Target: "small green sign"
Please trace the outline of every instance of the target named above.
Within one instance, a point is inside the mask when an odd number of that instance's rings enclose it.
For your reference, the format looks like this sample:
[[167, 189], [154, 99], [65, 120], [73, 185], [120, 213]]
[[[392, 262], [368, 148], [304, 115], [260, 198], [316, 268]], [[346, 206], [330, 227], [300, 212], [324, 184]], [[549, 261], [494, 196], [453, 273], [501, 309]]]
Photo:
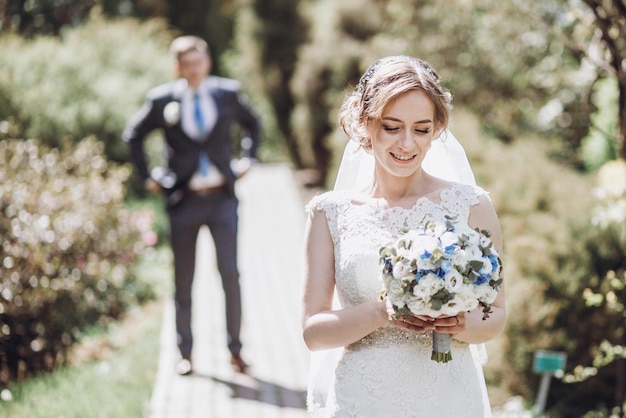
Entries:
[[566, 361], [566, 354], [563, 352], [558, 352], [542, 350], [535, 351], [533, 366], [533, 371], [536, 373], [553, 373], [564, 370]]

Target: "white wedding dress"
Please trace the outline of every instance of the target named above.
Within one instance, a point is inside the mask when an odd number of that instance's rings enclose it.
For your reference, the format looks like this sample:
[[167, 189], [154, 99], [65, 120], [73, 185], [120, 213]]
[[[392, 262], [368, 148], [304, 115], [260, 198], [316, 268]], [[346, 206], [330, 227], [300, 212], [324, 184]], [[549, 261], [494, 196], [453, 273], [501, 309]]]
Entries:
[[[468, 344], [452, 339], [452, 361], [445, 363], [431, 361], [432, 333], [418, 334], [406, 331], [389, 324], [373, 332], [364, 338], [344, 348], [334, 370], [334, 378], [327, 393], [326, 405], [322, 405], [309, 394], [308, 405], [311, 415], [320, 417], [397, 418], [421, 417], [432, 418], [482, 418], [491, 416], [481, 364]], [[412, 208], [379, 209], [375, 204], [356, 200], [353, 193], [345, 190], [329, 192], [313, 197], [306, 210], [322, 210], [325, 214], [334, 245], [337, 296], [342, 307], [354, 306], [378, 298], [383, 287], [379, 272], [379, 249], [396, 238], [406, 222], [409, 227], [417, 225], [425, 215], [428, 219], [444, 221], [446, 215], [456, 216], [458, 220], [467, 222], [471, 205], [478, 204], [478, 196], [485, 191], [475, 186], [453, 183], [450, 188], [442, 191], [437, 202], [421, 197]]]

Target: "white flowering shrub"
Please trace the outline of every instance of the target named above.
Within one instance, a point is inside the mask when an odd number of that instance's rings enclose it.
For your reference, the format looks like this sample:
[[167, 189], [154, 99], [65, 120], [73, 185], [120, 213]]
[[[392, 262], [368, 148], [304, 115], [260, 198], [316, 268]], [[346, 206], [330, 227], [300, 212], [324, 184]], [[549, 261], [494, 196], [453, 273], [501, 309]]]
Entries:
[[154, 244], [151, 213], [143, 211], [131, 212], [124, 208], [125, 185], [130, 173], [129, 167], [108, 163], [103, 154], [103, 146], [93, 138], [51, 150], [33, 141], [4, 140], [0, 142], [0, 232], [2, 239], [0, 250], [0, 386], [10, 380], [18, 379], [37, 371], [50, 369], [65, 362], [68, 349], [86, 327], [96, 324], [104, 324], [121, 316], [128, 307], [155, 297], [151, 287], [137, 280], [133, 272], [134, 264], [145, 247]]

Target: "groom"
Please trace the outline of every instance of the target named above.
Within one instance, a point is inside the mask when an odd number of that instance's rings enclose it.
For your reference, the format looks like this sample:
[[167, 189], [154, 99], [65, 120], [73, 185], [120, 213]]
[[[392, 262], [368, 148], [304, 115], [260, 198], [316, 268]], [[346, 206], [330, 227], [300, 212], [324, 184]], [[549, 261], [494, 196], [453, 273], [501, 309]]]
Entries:
[[[227, 334], [232, 366], [239, 372], [245, 372], [247, 366], [240, 354], [241, 297], [237, 261], [237, 213], [238, 203], [234, 190], [234, 181], [246, 173], [255, 159], [260, 138], [260, 126], [258, 118], [239, 92], [239, 82], [210, 75], [211, 63], [207, 42], [194, 36], [183, 36], [174, 40], [170, 47], [178, 79], [150, 90], [144, 105], [125, 129], [123, 137], [129, 144], [136, 171], [150, 192], [165, 194], [170, 225], [170, 237], [174, 260], [176, 325], [178, 346], [181, 357], [177, 367], [178, 374], [185, 375], [192, 373], [191, 291], [195, 268], [196, 242], [201, 225], [207, 225], [214, 240], [217, 263], [225, 296]], [[161, 130], [167, 144], [168, 167], [149, 170], [144, 147], [144, 139], [152, 130]], [[231, 135], [232, 125], [236, 124], [248, 134], [241, 142], [244, 158], [233, 160]]]

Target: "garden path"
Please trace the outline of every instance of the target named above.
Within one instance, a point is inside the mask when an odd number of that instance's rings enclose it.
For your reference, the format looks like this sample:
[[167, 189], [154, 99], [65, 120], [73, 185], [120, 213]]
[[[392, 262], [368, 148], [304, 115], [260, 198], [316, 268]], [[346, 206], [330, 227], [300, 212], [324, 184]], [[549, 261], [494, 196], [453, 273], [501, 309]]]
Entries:
[[230, 365], [225, 333], [223, 294], [215, 263], [213, 243], [207, 229], [202, 229], [199, 238], [197, 268], [193, 291], [194, 373], [189, 376], [179, 376], [174, 372], [178, 356], [175, 340], [173, 302], [167, 299], [161, 338], [161, 350], [158, 373], [151, 403], [151, 418], [305, 418], [305, 395], [308, 370], [308, 353], [301, 338], [299, 301], [305, 215], [299, 191], [288, 166], [280, 164], [260, 164], [237, 183], [237, 191], [240, 201], [240, 230], [239, 251], [243, 306], [242, 341], [244, 345], [242, 355], [251, 366], [247, 374], [235, 373]]

